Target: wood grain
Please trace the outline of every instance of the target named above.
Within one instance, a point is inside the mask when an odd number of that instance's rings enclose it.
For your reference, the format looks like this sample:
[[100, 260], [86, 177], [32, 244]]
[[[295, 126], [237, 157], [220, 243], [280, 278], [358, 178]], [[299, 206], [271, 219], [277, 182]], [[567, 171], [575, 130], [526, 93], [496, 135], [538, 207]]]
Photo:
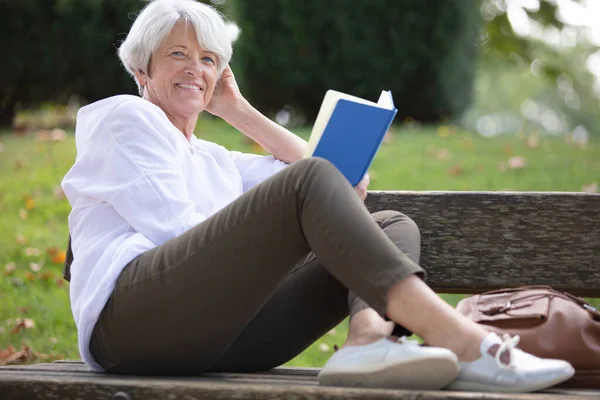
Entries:
[[236, 399], [240, 400], [269, 399], [344, 399], [351, 400], [358, 399], [383, 400], [391, 399], [420, 400], [472, 400], [477, 399], [500, 400], [541, 400], [550, 399], [583, 400], [600, 399], [600, 393], [589, 391], [578, 391], [576, 396], [565, 390], [553, 395], [548, 393], [522, 394], [468, 393], [448, 391], [414, 391], [325, 387], [318, 385], [316, 381], [317, 368], [278, 368], [274, 370], [260, 373], [232, 374], [207, 374], [203, 376], [190, 378], [136, 377], [113, 375], [91, 372], [80, 364], [77, 371], [72, 370], [75, 363], [62, 364], [43, 364], [36, 366], [7, 367], [0, 368], [0, 399], [88, 399], [92, 400], [101, 399], [130, 400], [175, 399]]
[[437, 291], [443, 293], [475, 293], [503, 287], [535, 284], [552, 286], [556, 289], [587, 297], [600, 297], [600, 194], [578, 193], [528, 192], [379, 192], [369, 192], [365, 205], [372, 211], [389, 209], [400, 211], [412, 218], [420, 228], [422, 241], [421, 263], [428, 272], [428, 283]]

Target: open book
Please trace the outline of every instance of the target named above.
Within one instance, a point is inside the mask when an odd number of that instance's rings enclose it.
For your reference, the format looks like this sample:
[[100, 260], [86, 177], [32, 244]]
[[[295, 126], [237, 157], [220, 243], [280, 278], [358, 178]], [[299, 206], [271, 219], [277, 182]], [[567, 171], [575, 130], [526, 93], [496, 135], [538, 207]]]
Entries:
[[379, 147], [397, 112], [390, 91], [382, 91], [378, 102], [376, 103], [333, 90], [327, 90], [312, 130], [305, 157], [322, 157], [332, 162], [349, 181], [354, 186], [362, 180], [372, 162]]

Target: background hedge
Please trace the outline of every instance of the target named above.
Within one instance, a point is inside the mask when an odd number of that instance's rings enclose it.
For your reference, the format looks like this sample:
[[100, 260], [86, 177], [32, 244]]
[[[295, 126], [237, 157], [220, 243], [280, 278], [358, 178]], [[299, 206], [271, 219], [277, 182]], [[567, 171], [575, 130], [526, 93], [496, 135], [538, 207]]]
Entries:
[[[391, 89], [401, 118], [409, 116], [424, 122], [457, 115], [470, 103], [480, 15], [477, 0], [379, 0], [375, 1], [315, 0], [228, 0], [223, 11], [240, 25], [242, 32], [235, 46], [233, 65], [245, 95], [262, 111], [270, 115], [286, 105], [291, 105], [308, 117], [309, 122], [315, 116], [325, 91], [331, 88], [374, 100], [382, 89]], [[116, 57], [117, 48], [130, 28], [134, 14], [147, 3], [143, 0], [0, 0], [0, 47], [4, 56], [0, 68], [0, 124], [10, 123], [17, 105], [24, 108], [35, 107], [41, 102], [65, 103], [72, 94], [80, 96], [84, 103], [119, 93], [136, 93], [136, 87]]]
[[235, 4], [236, 16], [242, 32], [234, 52], [235, 68], [247, 97], [263, 111], [274, 112], [289, 104], [311, 119], [315, 117], [326, 89], [335, 89], [376, 101], [381, 90], [391, 88], [399, 113], [396, 119], [408, 116], [421, 121], [432, 121], [460, 114], [470, 103], [475, 69], [476, 52], [480, 26], [479, 0], [379, 0], [375, 1], [315, 0], [236, 0]]

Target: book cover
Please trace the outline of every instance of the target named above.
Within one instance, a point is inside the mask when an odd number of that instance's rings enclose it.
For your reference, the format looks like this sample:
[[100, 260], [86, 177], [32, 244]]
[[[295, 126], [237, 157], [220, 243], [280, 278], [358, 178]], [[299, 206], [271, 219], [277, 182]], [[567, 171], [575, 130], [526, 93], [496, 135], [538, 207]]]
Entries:
[[306, 156], [322, 157], [333, 163], [353, 186], [357, 185], [363, 178], [371, 164], [397, 112], [397, 108], [394, 108], [390, 91], [383, 91], [377, 104], [376, 103], [342, 93], [330, 90], [326, 95], [316, 120], [310, 137]]

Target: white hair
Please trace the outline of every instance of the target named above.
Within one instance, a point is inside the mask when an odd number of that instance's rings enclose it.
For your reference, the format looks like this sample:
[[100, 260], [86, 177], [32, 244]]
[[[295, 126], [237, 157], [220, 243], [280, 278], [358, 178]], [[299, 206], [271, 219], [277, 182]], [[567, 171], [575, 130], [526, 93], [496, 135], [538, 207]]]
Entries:
[[137, 83], [140, 94], [143, 95], [143, 88], [137, 80], [135, 71], [142, 71], [147, 72], [151, 56], [158, 48], [170, 33], [175, 24], [179, 21], [183, 20], [192, 25], [196, 32], [198, 43], [202, 48], [215, 54], [217, 58], [218, 75], [219, 77], [230, 61], [232, 54], [232, 37], [223, 17], [217, 10], [206, 4], [193, 0], [152, 0], [142, 10], [135, 20], [126, 38], [121, 45], [118, 52], [119, 57], [125, 68], [133, 77]]

